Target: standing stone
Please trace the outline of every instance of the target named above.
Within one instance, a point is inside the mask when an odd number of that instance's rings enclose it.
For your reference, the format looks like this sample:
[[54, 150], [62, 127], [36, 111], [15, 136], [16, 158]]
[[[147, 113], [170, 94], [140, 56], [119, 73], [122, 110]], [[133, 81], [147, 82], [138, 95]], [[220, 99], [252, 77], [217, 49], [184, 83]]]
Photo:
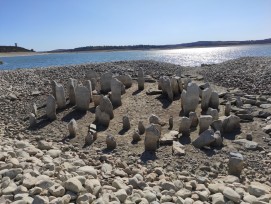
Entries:
[[29, 121], [30, 127], [34, 127], [37, 123], [37, 121], [35, 115], [32, 113], [30, 113], [29, 117]]
[[115, 77], [124, 85], [126, 89], [131, 87], [132, 85], [132, 79], [130, 75], [122, 75]]
[[123, 130], [129, 130], [130, 128], [130, 121], [128, 116], [123, 116]]
[[205, 111], [208, 109], [209, 105], [212, 92], [211, 88], [207, 88], [203, 90], [202, 93], [201, 108], [204, 112]]
[[169, 129], [172, 129], [173, 127], [173, 116], [170, 116], [169, 121]]
[[228, 172], [231, 176], [232, 175], [240, 176], [241, 172], [242, 172], [244, 163], [244, 159], [242, 155], [239, 153], [230, 152], [230, 156], [228, 166]]
[[37, 107], [35, 103], [34, 102], [31, 108], [31, 113], [33, 113], [36, 117], [38, 114], [38, 112]]
[[200, 134], [206, 130], [210, 128], [209, 127], [212, 123], [213, 119], [212, 116], [208, 115], [201, 115], [199, 119], [199, 125], [200, 129], [199, 132]]
[[116, 148], [117, 144], [115, 139], [114, 136], [110, 135], [109, 134], [106, 138], [106, 141], [107, 149], [112, 150]]
[[175, 76], [171, 78], [171, 83], [172, 91], [174, 96], [179, 96], [180, 94], [178, 80], [179, 77], [175, 77]]
[[106, 73], [102, 75], [101, 76], [100, 82], [101, 88], [101, 92], [103, 93], [107, 93], [111, 91], [111, 85], [112, 73], [111, 71]]
[[75, 93], [75, 89], [77, 86], [77, 80], [71, 78], [70, 77], [68, 86], [69, 92], [69, 100], [71, 105], [75, 105], [76, 103]]
[[138, 90], [144, 90], [144, 82], [145, 82], [143, 69], [141, 68], [139, 68], [138, 73]]
[[46, 113], [47, 117], [51, 120], [55, 120], [56, 118], [56, 101], [54, 97], [55, 96], [50, 95], [47, 97], [46, 108]]
[[179, 92], [182, 93], [183, 89], [183, 86], [181, 77], [175, 77], [177, 80], [179, 88]]
[[108, 97], [104, 96], [102, 96], [100, 100], [100, 105], [99, 105], [102, 112], [103, 112], [107, 113], [110, 117], [110, 119], [113, 119], [114, 117], [113, 110], [113, 106], [111, 102]]
[[227, 102], [225, 106], [225, 116], [229, 116], [230, 115], [231, 107], [231, 103], [229, 102]]
[[213, 120], [218, 120], [219, 115], [218, 114], [218, 110], [217, 109], [209, 108], [208, 109], [206, 113], [207, 115], [211, 115], [213, 118]]
[[183, 88], [186, 90], [187, 90], [188, 84], [191, 83], [191, 79], [189, 78], [185, 78], [184, 80], [184, 84]]
[[143, 123], [143, 121], [139, 121], [138, 126], [138, 130], [140, 135], [144, 134], [145, 132], [145, 127]]
[[195, 127], [194, 128], [198, 126], [199, 121], [198, 120], [197, 114], [194, 112], [190, 112], [189, 114], [189, 118], [191, 121], [191, 127]]
[[89, 109], [90, 97], [90, 92], [88, 88], [84, 86], [77, 86], [75, 92], [76, 104], [76, 108], [83, 111], [87, 111]]
[[194, 83], [189, 83], [186, 91], [184, 89], [181, 95], [181, 101], [185, 117], [186, 116], [188, 116], [190, 112], [195, 112], [196, 109], [198, 105], [199, 101], [199, 87]]
[[165, 91], [170, 102], [174, 101], [173, 100], [173, 92], [171, 84], [171, 81], [169, 77], [165, 77], [163, 82], [163, 86], [162, 86]]
[[239, 117], [234, 115], [229, 115], [231, 116], [226, 117], [225, 116], [223, 120], [222, 121], [222, 129], [224, 133], [230, 133], [232, 132], [240, 129], [240, 119]]
[[214, 134], [215, 141], [211, 144], [211, 145], [215, 147], [219, 147], [223, 146], [223, 139], [222, 139], [220, 131], [216, 131]]
[[88, 132], [86, 137], [85, 138], [85, 145], [90, 145], [95, 141], [95, 137], [93, 133], [92, 132]]
[[96, 95], [92, 95], [92, 99], [94, 103], [94, 106], [97, 107], [100, 103], [102, 96], [103, 95], [98, 95], [94, 94]]
[[90, 98], [90, 102], [92, 102], [92, 85], [90, 80], [86, 80], [88, 81], [85, 81], [84, 85], [89, 91]]
[[111, 99], [112, 105], [116, 107], [116, 106], [120, 106], [122, 104], [121, 99], [121, 93], [122, 85], [123, 85], [120, 81], [115, 78], [112, 78], [111, 81]]
[[240, 96], [237, 96], [236, 99], [236, 106], [239, 107], [239, 108], [243, 106], [243, 103]]
[[138, 131], [139, 130], [135, 130], [133, 134], [133, 141], [136, 142], [137, 142], [141, 140], [141, 137]]
[[176, 76], [177, 76], [181, 78], [181, 71], [182, 73], [181, 68], [178, 68], [176, 71]]
[[76, 137], [77, 131], [78, 131], [78, 127], [76, 122], [75, 119], [72, 119], [68, 124], [69, 135], [72, 137]]
[[211, 125], [211, 126], [215, 131], [219, 131], [222, 132], [222, 120], [218, 119], [218, 120], [213, 121]]
[[56, 97], [56, 89], [57, 83], [55, 80], [51, 81], [52, 93], [52, 94], [54, 97], [55, 99]]
[[164, 77], [160, 76], [158, 82], [158, 90], [162, 90], [163, 78]]
[[88, 70], [86, 74], [86, 78], [91, 81], [92, 92], [94, 90], [95, 90], [97, 82], [98, 74], [93, 70]]
[[101, 110], [100, 105], [96, 107], [95, 112], [95, 119], [98, 123], [99, 124], [103, 126], [108, 127], [110, 122], [110, 115], [108, 113]]
[[183, 136], [189, 136], [190, 134], [191, 121], [190, 118], [185, 117], [181, 117], [180, 119], [179, 132], [180, 134], [181, 132]]
[[210, 102], [209, 106], [214, 109], [218, 109], [219, 107], [219, 97], [218, 93], [213, 91], [211, 95]]
[[144, 143], [145, 147], [145, 151], [156, 151], [160, 137], [161, 132], [160, 132], [154, 124], [152, 124], [148, 126], [145, 131], [145, 139]]
[[209, 130], [206, 130], [199, 135], [192, 143], [192, 145], [196, 147], [197, 148], [202, 148], [202, 147], [211, 145], [215, 140], [214, 135], [214, 131], [211, 129], [207, 129]]
[[57, 106], [59, 109], [65, 108], [66, 104], [66, 100], [65, 96], [64, 87], [60, 84], [57, 83], [55, 87], [56, 94], [56, 98]]

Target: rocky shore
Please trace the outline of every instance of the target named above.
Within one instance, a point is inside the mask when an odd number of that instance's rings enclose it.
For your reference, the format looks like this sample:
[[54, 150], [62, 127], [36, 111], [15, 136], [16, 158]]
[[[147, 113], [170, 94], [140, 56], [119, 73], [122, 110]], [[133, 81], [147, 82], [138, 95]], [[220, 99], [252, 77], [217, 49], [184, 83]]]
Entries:
[[[183, 67], [176, 65], [151, 61], [134, 61], [79, 65], [38, 69], [22, 69], [11, 71], [0, 71], [0, 203], [68, 203], [138, 203], [142, 204], [171, 203], [186, 204], [215, 203], [271, 203], [271, 58], [242, 58], [215, 65], [200, 67]], [[70, 77], [82, 81], [89, 79], [90, 70], [94, 71], [100, 84], [102, 74], [111, 71], [113, 76], [124, 75], [131, 75], [132, 83], [121, 96], [121, 104], [113, 109], [114, 117], [107, 128], [95, 123], [97, 106], [92, 101], [86, 113], [79, 111], [72, 105], [68, 97], [63, 109], [56, 109], [56, 120], [49, 120], [46, 114], [47, 96], [52, 93], [52, 79], [63, 86], [67, 97], [70, 88], [69, 81]], [[200, 130], [201, 125], [188, 129], [190, 136], [185, 136], [187, 129], [184, 125], [185, 115], [183, 111], [182, 96], [165, 97], [163, 88], [159, 91], [158, 86], [162, 75], [165, 81], [174, 75], [181, 76], [183, 89], [189, 94], [189, 80], [203, 91], [211, 87], [213, 92], [218, 93], [219, 99], [219, 107], [215, 117], [223, 118], [227, 112], [227, 106], [230, 106], [229, 115], [240, 119], [240, 130], [221, 134], [223, 136], [211, 135], [216, 144], [209, 143], [203, 146], [198, 146], [200, 136], [205, 137]], [[146, 134], [140, 134], [139, 121], [150, 132], [149, 124], [159, 124], [160, 139], [158, 148], [154, 151], [146, 151]], [[211, 117], [203, 112], [205, 96], [204, 91], [194, 113], [196, 116]], [[86, 137], [92, 129], [97, 135], [95, 141], [88, 144]], [[33, 112], [33, 103], [38, 107], [34, 111], [35, 124], [30, 126], [29, 114]], [[93, 95], [99, 95], [101, 87], [97, 86], [97, 90], [93, 90]], [[232, 173], [231, 168], [241, 170], [239, 175]], [[141, 76], [140, 69], [144, 77], [142, 82], [137, 78]], [[208, 126], [207, 131], [211, 132], [213, 127]], [[112, 88], [110, 97], [116, 91]], [[143, 83], [141, 89], [138, 83]], [[72, 130], [74, 134], [70, 137]], [[118, 85], [118, 81], [113, 83]]]

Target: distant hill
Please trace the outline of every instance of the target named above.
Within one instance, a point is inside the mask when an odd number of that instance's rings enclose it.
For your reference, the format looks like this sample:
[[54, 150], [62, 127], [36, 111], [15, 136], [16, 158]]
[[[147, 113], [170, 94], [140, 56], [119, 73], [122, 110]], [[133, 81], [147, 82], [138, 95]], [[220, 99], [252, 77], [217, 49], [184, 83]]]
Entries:
[[21, 47], [11, 46], [0, 46], [0, 53], [7, 52], [34, 52], [33, 49], [29, 50], [25, 48]]
[[262, 44], [266, 44], [271, 43], [271, 38], [268, 39], [260, 40], [235, 41], [200, 41], [196, 42], [179, 44], [165, 45], [137, 45], [117, 46], [92, 46], [80, 47], [72, 49], [61, 49], [50, 51], [48, 52], [71, 52], [90, 51], [104, 51], [125, 50], [140, 50], [161, 49], [177, 49], [182, 48], [203, 47], [210, 47], [223, 46], [244, 45]]

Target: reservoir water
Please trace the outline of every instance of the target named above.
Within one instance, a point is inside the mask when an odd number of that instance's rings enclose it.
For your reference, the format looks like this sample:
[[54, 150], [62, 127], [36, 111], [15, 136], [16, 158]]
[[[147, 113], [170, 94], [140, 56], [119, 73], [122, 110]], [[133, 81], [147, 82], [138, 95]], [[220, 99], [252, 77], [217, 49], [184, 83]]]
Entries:
[[137, 51], [124, 51], [102, 52], [90, 52], [68, 53], [63, 53], [47, 54], [27, 56], [22, 56], [0, 57], [0, 61], [5, 62], [0, 66], [0, 70], [23, 68], [33, 68], [79, 64], [103, 62], [134, 60], [153, 60], [172, 63], [187, 66], [199, 66], [202, 64], [208, 64], [219, 63], [224, 61], [241, 57], [252, 56], [271, 56], [271, 44], [267, 44], [265, 45], [254, 45], [236, 46], [222, 47], [200, 48], [189, 48], [181, 49], [161, 50]]

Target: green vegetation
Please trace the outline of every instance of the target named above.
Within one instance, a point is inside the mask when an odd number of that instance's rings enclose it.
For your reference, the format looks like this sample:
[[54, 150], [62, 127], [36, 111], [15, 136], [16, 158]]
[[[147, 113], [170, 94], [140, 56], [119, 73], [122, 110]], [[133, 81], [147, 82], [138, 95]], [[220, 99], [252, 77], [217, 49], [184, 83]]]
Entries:
[[34, 51], [33, 49], [29, 50], [22, 47], [10, 46], [0, 46], [0, 53], [3, 52], [34, 52]]

